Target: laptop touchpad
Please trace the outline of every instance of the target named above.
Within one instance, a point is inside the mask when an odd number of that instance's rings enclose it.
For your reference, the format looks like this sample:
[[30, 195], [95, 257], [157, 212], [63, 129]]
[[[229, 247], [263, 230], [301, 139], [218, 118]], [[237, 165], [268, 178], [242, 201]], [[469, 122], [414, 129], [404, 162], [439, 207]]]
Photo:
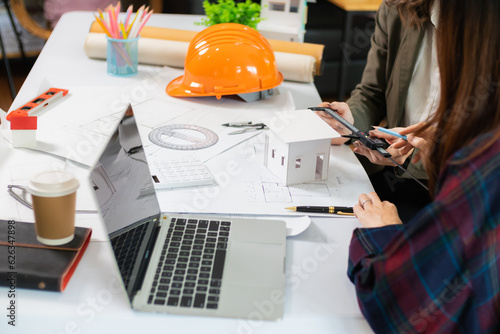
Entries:
[[268, 244], [241, 242], [234, 242], [231, 245], [226, 262], [226, 268], [223, 279], [224, 284], [265, 287], [281, 286], [284, 279], [284, 246], [279, 244]]

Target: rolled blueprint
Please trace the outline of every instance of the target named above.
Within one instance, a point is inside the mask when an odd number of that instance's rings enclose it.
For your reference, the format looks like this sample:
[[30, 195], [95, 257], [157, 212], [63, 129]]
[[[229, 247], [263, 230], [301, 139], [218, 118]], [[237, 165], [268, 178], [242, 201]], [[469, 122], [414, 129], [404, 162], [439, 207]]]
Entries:
[[[139, 42], [139, 62], [144, 64], [159, 65], [165, 65], [175, 67], [183, 67], [189, 43], [198, 32], [194, 31], [155, 27], [146, 26], [141, 32], [141, 38]], [[268, 41], [274, 51], [278, 68], [283, 75], [285, 80], [304, 82], [313, 82], [314, 75], [321, 75], [321, 65], [324, 45], [311, 43], [301, 43], [268, 39]], [[84, 47], [88, 56], [92, 58], [106, 59], [106, 41], [104, 32], [100, 26], [94, 21], [92, 25]]]
[[[170, 40], [147, 38], [140, 37], [138, 46], [139, 52], [138, 57], [139, 63], [153, 65], [162, 65], [183, 68], [186, 54], [189, 46], [189, 42]], [[316, 59], [312, 56], [308, 55], [280, 52], [274, 52], [277, 66], [279, 71], [283, 74], [284, 80], [302, 82], [313, 82], [315, 69]], [[84, 44], [84, 50], [89, 58], [102, 59], [106, 59], [106, 55], [107, 41], [105, 35], [101, 33], [89, 33]]]
[[316, 61], [314, 57], [309, 55], [279, 52], [274, 51], [277, 66], [279, 71], [283, 74], [284, 80], [290, 81], [305, 82], [313, 82], [314, 80], [315, 67]]

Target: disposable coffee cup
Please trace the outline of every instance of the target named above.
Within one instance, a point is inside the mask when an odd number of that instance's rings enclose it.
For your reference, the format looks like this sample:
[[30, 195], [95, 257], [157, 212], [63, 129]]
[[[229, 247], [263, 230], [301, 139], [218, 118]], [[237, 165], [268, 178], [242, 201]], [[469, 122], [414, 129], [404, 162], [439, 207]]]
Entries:
[[31, 195], [35, 219], [35, 229], [38, 241], [47, 245], [61, 245], [72, 241], [74, 237], [75, 225], [76, 189], [78, 189], [79, 183], [72, 173], [67, 171], [46, 171], [33, 176], [28, 183], [28, 191]]

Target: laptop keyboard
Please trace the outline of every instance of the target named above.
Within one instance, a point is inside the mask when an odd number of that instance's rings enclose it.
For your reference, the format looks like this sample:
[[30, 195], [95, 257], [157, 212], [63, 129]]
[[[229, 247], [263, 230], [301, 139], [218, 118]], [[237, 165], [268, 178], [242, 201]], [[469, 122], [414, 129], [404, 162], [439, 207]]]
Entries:
[[218, 307], [221, 283], [229, 237], [231, 222], [225, 221], [186, 219], [178, 219], [172, 218], [157, 267], [153, 283], [148, 300], [148, 304], [195, 308], [217, 309]]
[[140, 247], [144, 238], [149, 223], [145, 223], [134, 228], [111, 239], [111, 243], [125, 286], [127, 288], [130, 280], [130, 276]]

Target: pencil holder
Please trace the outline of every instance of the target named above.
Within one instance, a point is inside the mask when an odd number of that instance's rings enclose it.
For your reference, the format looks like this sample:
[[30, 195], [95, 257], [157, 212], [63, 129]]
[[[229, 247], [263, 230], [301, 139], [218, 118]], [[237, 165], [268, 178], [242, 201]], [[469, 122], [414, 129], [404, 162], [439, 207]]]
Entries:
[[111, 75], [123, 77], [129, 77], [137, 74], [138, 62], [138, 43], [140, 36], [132, 39], [116, 39], [107, 37], [107, 72]]

